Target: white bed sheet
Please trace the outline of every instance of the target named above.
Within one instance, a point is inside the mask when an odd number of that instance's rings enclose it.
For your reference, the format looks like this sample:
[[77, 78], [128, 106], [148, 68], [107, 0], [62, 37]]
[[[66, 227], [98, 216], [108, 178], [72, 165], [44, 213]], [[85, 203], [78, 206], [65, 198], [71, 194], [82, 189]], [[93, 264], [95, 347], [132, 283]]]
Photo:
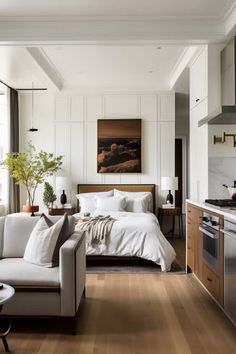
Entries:
[[[170, 271], [172, 262], [176, 259], [176, 252], [162, 233], [160, 229], [158, 221], [155, 215], [151, 213], [114, 212], [102, 213], [105, 215], [110, 215], [117, 220], [113, 225], [110, 236], [107, 240], [106, 244], [100, 244], [93, 246], [87, 246], [87, 255], [126, 256], [135, 256], [149, 260], [161, 266], [161, 271]], [[76, 226], [77, 229], [80, 226]]]

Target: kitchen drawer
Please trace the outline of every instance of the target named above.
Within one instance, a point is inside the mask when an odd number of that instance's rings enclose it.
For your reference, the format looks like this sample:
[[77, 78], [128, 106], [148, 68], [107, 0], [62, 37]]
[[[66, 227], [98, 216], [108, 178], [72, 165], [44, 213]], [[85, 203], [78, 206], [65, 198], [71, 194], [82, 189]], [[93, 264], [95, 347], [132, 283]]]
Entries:
[[220, 302], [220, 280], [218, 275], [214, 272], [203, 262], [202, 277], [202, 279], [203, 283], [215, 299], [219, 302]]

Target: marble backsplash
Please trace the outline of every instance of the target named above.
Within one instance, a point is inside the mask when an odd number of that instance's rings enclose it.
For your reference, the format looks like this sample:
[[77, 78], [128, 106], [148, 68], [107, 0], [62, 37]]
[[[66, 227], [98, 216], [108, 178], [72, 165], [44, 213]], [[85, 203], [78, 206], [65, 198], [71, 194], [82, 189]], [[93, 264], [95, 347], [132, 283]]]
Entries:
[[212, 199], [228, 199], [230, 198], [228, 190], [221, 185], [224, 184], [231, 186], [233, 185], [233, 181], [236, 180], [236, 157], [209, 157], [209, 192], [208, 196]]

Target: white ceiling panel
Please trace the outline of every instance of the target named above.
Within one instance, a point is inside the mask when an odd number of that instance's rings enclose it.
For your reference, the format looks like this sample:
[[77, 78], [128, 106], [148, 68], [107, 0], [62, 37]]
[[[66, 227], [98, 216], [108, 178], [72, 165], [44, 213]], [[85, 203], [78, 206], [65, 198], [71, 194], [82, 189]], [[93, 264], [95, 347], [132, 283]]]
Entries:
[[42, 49], [47, 58], [59, 73], [63, 80], [63, 88], [72, 89], [76, 88], [81, 89], [92, 88], [101, 89], [128, 89], [132, 88], [143, 89], [156, 89], [160, 90], [169, 89], [170, 81], [169, 83], [171, 73], [178, 60], [186, 47], [182, 46], [132, 45], [133, 46], [121, 45], [87, 45], [65, 46], [45, 46]]

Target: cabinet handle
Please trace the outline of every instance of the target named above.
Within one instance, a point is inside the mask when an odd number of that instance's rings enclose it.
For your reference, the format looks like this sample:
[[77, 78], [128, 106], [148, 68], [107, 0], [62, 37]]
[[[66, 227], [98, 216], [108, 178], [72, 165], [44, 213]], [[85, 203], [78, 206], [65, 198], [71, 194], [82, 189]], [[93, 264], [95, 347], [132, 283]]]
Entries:
[[190, 246], [189, 248], [188, 246], [188, 250], [191, 250]]
[[210, 282], [212, 282], [212, 279], [208, 277], [207, 276], [207, 280]]
[[199, 102], [200, 100], [200, 98], [198, 98], [194, 101]]
[[188, 225], [192, 224], [190, 223], [192, 222], [188, 222]]
[[191, 210], [188, 210], [188, 213], [191, 213]]

